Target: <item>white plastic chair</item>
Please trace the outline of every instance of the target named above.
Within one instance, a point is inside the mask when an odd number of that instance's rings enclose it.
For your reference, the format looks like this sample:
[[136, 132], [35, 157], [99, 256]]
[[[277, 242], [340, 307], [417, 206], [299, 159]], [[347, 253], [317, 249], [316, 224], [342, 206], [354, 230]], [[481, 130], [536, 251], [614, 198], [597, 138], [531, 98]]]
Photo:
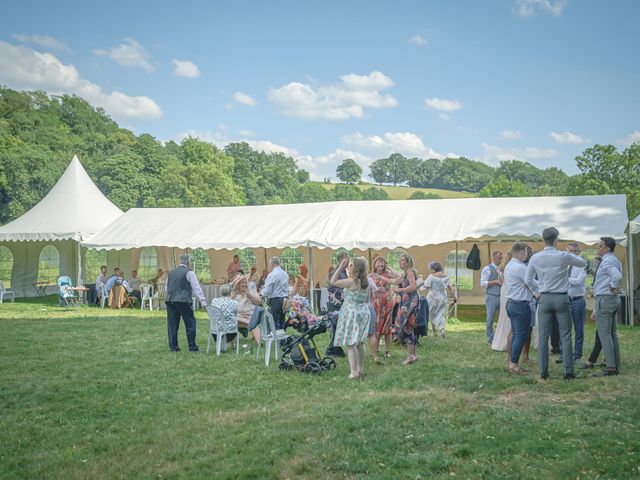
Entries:
[[105, 284], [104, 284], [97, 285], [97, 288], [100, 288], [102, 292], [100, 302], [101, 300], [101, 308], [105, 309], [104, 308], [108, 301], [108, 292], [107, 292]]
[[265, 365], [269, 367], [271, 351], [271, 346], [275, 345], [275, 359], [278, 361], [280, 349], [280, 341], [286, 340], [289, 337], [283, 329], [276, 329], [274, 318], [269, 311], [265, 310], [260, 323], [260, 337], [261, 341], [258, 345], [256, 355], [256, 360], [259, 361], [260, 355], [260, 348], [263, 341], [265, 344]]
[[150, 311], [154, 310], [153, 309], [153, 304], [154, 292], [153, 285], [146, 283], [140, 284], [141, 298], [141, 310], [144, 310], [145, 306], [145, 302], [147, 303]]
[[0, 303], [2, 303], [4, 298], [6, 297], [11, 299], [11, 302], [15, 302], [15, 293], [13, 290], [7, 289], [4, 288], [2, 281], [0, 281]]
[[158, 306], [157, 305], [158, 310], [165, 307], [165, 303], [167, 286], [167, 282], [159, 282], [153, 296], [156, 299]]
[[218, 357], [221, 353], [222, 347], [224, 343], [224, 350], [226, 351], [227, 342], [226, 335], [232, 333], [236, 333], [236, 354], [239, 354], [239, 348], [240, 342], [238, 336], [237, 321], [227, 322], [222, 310], [213, 305], [208, 305], [206, 308], [210, 323], [210, 330], [206, 353], [209, 354], [212, 335], [216, 334], [216, 353]]

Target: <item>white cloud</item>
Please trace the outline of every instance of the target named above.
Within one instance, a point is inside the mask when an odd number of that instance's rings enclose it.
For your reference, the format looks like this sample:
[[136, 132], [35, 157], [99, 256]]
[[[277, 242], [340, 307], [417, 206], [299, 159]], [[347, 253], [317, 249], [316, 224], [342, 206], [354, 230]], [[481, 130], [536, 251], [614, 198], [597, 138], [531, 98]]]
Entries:
[[459, 110], [462, 108], [462, 104], [456, 100], [451, 100], [434, 97], [432, 98], [426, 98], [424, 102], [426, 106], [430, 108], [435, 110], [447, 112], [451, 112]]
[[98, 85], [81, 78], [75, 66], [68, 64], [63, 64], [58, 58], [51, 54], [37, 52], [27, 47], [14, 45], [0, 41], [0, 83], [19, 90], [43, 90], [51, 94], [75, 94], [83, 98], [96, 107], [101, 107], [112, 116], [118, 119], [154, 119], [162, 117], [162, 111], [155, 101], [146, 96], [130, 96], [118, 91], [107, 93]]
[[239, 91], [236, 91], [232, 96], [235, 101], [241, 104], [249, 106], [255, 106], [256, 102], [254, 98], [247, 94]]
[[250, 130], [244, 129], [237, 132], [242, 136], [247, 138], [251, 138], [255, 136], [255, 132], [254, 132]]
[[132, 39], [125, 39], [125, 42], [111, 49], [107, 50], [102, 49], [94, 50], [94, 54], [101, 56], [107, 56], [120, 65], [128, 67], [140, 67], [149, 73], [154, 72], [155, 68], [150, 62], [148, 53], [144, 49], [138, 42]]
[[518, 130], [510, 130], [506, 129], [501, 131], [500, 135], [502, 139], [511, 140], [516, 140], [521, 138], [521, 132]]
[[481, 160], [491, 165], [496, 165], [502, 161], [517, 159], [523, 161], [529, 161], [533, 160], [553, 158], [557, 156], [558, 152], [552, 149], [544, 149], [535, 147], [515, 148], [509, 148], [492, 145], [482, 142], [481, 144], [483, 151]]
[[349, 147], [358, 149], [369, 155], [378, 158], [382, 158], [394, 153], [399, 153], [406, 156], [413, 157], [415, 156], [423, 158], [443, 158], [446, 156], [439, 153], [424, 144], [423, 140], [416, 134], [409, 132], [387, 132], [380, 136], [376, 135], [370, 136], [365, 136], [360, 133], [355, 133], [350, 135], [346, 135], [341, 138], [342, 142]]
[[640, 142], [640, 130], [638, 130], [631, 133], [626, 137], [621, 139], [618, 139], [617, 142], [625, 146], [628, 146], [634, 143], [639, 142]]
[[173, 59], [172, 62], [175, 66], [174, 75], [191, 79], [200, 77], [200, 71], [198, 66], [194, 63], [190, 61], [186, 60], [181, 60]]
[[566, 131], [562, 133], [552, 132], [550, 133], [550, 137], [554, 139], [558, 144], [581, 144], [585, 142], [582, 137], [574, 133]]
[[427, 40], [417, 33], [416, 35], [415, 35], [409, 39], [409, 44], [411, 44], [419, 46], [424, 46], [428, 44]]
[[33, 35], [19, 34], [14, 34], [13, 37], [23, 43], [30, 44], [34, 44], [48, 50], [55, 50], [65, 52], [70, 50], [68, 46], [63, 42], [51, 36], [34, 34]]
[[380, 91], [394, 86], [393, 80], [380, 72], [375, 71], [367, 75], [348, 74], [340, 77], [340, 82], [315, 88], [308, 84], [293, 82], [271, 90], [268, 95], [269, 100], [285, 115], [305, 119], [322, 119], [334, 121], [342, 121], [351, 118], [362, 118], [364, 114], [364, 108], [388, 108], [397, 106], [398, 102], [394, 97], [388, 94], [381, 94]]
[[516, 5], [516, 9], [515, 11], [518, 16], [525, 17], [532, 16], [539, 12], [548, 13], [554, 16], [560, 16], [568, 1], [565, 0], [517, 0]]

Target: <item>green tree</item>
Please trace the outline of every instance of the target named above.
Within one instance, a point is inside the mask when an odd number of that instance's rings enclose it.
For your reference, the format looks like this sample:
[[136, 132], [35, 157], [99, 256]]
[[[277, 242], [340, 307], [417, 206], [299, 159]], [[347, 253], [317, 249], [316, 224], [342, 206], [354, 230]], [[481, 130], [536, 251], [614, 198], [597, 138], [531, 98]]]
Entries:
[[531, 196], [531, 189], [518, 180], [510, 180], [504, 175], [500, 175], [496, 180], [485, 186], [479, 192], [480, 197], [520, 197]]
[[584, 183], [584, 188], [601, 188], [601, 184], [606, 184], [611, 193], [627, 194], [627, 209], [631, 219], [640, 213], [640, 154], [640, 143], [634, 143], [622, 152], [618, 152], [613, 145], [596, 145], [585, 150], [580, 156], [576, 157], [576, 163], [581, 172]]
[[322, 202], [331, 201], [335, 199], [333, 191], [323, 186], [322, 184], [308, 182], [301, 185], [297, 191], [296, 200], [297, 203], [301, 203]]
[[357, 186], [348, 184], [336, 184], [333, 191], [336, 200], [362, 200], [362, 192]]
[[545, 183], [545, 176], [544, 171], [530, 164], [530, 163], [517, 160], [501, 161], [495, 172], [496, 179], [503, 175], [509, 180], [517, 181], [526, 186], [532, 189], [539, 187]]
[[362, 191], [362, 200], [389, 200], [389, 196], [387, 192], [382, 188], [374, 187], [370, 187]]
[[566, 193], [569, 177], [565, 172], [556, 167], [551, 167], [543, 170], [544, 178], [544, 183], [535, 190], [535, 194], [541, 196], [548, 196], [565, 195]]
[[346, 183], [356, 183], [361, 178], [362, 172], [362, 168], [352, 159], [346, 159], [337, 167], [336, 172], [337, 177], [342, 181]]
[[299, 183], [302, 184], [306, 183], [310, 180], [310, 176], [309, 172], [303, 169], [299, 169], [297, 172], [297, 178]]
[[400, 183], [405, 183], [408, 179], [410, 162], [403, 155], [396, 153], [392, 153], [389, 157], [377, 160], [370, 165], [371, 177], [378, 183], [391, 183], [395, 186]]
[[481, 162], [461, 157], [459, 158], [447, 158], [442, 161], [438, 173], [434, 187], [439, 188], [460, 191], [479, 192], [482, 188], [493, 180], [494, 172], [493, 168]]
[[439, 199], [443, 198], [439, 195], [434, 193], [429, 192], [425, 192], [417, 190], [417, 191], [412, 192], [408, 199], [410, 200], [419, 199]]
[[440, 166], [440, 160], [434, 159], [426, 159], [416, 164], [414, 168], [409, 169], [407, 184], [412, 187], [427, 188], [432, 187], [437, 178]]

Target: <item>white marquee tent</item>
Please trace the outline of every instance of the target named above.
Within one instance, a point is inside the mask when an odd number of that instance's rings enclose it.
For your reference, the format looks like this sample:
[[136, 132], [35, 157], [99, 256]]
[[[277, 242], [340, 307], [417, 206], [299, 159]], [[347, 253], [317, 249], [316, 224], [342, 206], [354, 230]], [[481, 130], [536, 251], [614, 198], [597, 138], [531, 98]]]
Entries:
[[628, 233], [627, 255], [629, 268], [629, 280], [630, 290], [632, 293], [629, 304], [630, 312], [630, 318], [634, 318], [634, 312], [640, 311], [640, 215], [629, 222], [627, 233]]
[[82, 243], [84, 247], [109, 250], [158, 246], [184, 248], [222, 249], [268, 247], [278, 248], [308, 246], [321, 248], [374, 249], [433, 245], [451, 241], [492, 237], [536, 237], [545, 226], [554, 225], [560, 230], [562, 238], [595, 245], [604, 234], [624, 239], [627, 218], [624, 194], [598, 196], [506, 198], [482, 198], [388, 201], [336, 202], [304, 204], [207, 208], [131, 209], [116, 221]]
[[[40, 255], [43, 247], [50, 244], [56, 247], [59, 254], [59, 273], [69, 275], [75, 282], [79, 281], [81, 273], [81, 258], [79, 242], [98, 232], [121, 216], [123, 212], [106, 198], [91, 180], [75, 155], [64, 173], [48, 194], [42, 200], [26, 213], [12, 222], [0, 227], [0, 243], [11, 251], [13, 258], [11, 286], [18, 296], [32, 295], [35, 291], [33, 286], [37, 279]], [[50, 282], [56, 282], [54, 277]]]

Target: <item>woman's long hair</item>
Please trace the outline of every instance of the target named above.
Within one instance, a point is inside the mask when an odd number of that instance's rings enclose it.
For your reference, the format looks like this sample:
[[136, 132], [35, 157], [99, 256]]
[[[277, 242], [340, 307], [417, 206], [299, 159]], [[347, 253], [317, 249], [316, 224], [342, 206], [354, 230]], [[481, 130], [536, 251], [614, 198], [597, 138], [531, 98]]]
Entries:
[[367, 279], [368, 264], [367, 260], [363, 257], [356, 257], [353, 262], [354, 281], [360, 284], [360, 288], [364, 290], [368, 287], [368, 277]]

